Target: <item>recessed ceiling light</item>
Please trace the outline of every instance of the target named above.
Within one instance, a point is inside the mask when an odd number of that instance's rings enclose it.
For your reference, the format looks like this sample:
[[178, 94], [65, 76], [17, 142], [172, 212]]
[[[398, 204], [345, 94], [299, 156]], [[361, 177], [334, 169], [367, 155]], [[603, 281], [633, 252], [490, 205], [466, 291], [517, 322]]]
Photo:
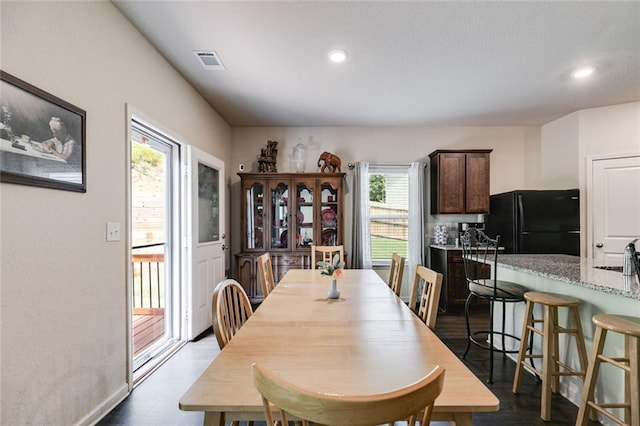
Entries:
[[595, 71], [594, 67], [587, 67], [579, 68], [572, 73], [572, 77], [578, 79], [584, 78], [590, 76]]
[[330, 51], [328, 55], [330, 60], [333, 62], [339, 63], [345, 61], [348, 55], [346, 50], [342, 49], [338, 49]]

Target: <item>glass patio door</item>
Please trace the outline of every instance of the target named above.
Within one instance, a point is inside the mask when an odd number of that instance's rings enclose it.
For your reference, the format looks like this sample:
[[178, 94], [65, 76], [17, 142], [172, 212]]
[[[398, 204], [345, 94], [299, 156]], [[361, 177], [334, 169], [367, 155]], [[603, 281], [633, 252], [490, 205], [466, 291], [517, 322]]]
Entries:
[[176, 246], [179, 239], [180, 226], [176, 226], [179, 216], [176, 212], [179, 198], [179, 145], [154, 128], [134, 118], [131, 124], [131, 171], [132, 277], [133, 281], [132, 310], [133, 370], [135, 376], [140, 374], [138, 370], [145, 370], [153, 366], [152, 360], [160, 358], [164, 351], [173, 347], [180, 340], [179, 315], [179, 251]]

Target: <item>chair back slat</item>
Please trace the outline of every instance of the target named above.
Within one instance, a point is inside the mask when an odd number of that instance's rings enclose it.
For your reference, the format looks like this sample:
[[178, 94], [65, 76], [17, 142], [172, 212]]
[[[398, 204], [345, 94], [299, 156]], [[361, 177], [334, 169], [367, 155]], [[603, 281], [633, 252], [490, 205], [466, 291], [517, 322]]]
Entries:
[[293, 417], [317, 424], [339, 426], [366, 426], [410, 420], [409, 424], [413, 425], [418, 414], [423, 413], [421, 424], [429, 424], [434, 402], [443, 388], [445, 373], [444, 368], [437, 366], [418, 381], [405, 387], [381, 394], [348, 396], [322, 393], [302, 388], [275, 375], [259, 364], [253, 364], [254, 383], [263, 398], [264, 412], [270, 426], [274, 426], [272, 404], [282, 413], [284, 425]]
[[236, 281], [232, 279], [228, 279], [219, 283], [213, 291], [212, 301], [213, 330], [221, 350], [226, 345], [253, 313], [250, 302], [242, 286]]
[[[434, 271], [421, 265], [417, 265], [413, 284], [414, 292], [418, 295], [417, 300], [417, 314], [430, 329], [435, 330], [443, 278], [443, 274]], [[414, 305], [409, 307], [415, 309]]]
[[401, 289], [404, 269], [405, 262], [405, 258], [401, 256], [396, 253], [393, 253], [389, 272], [388, 285], [394, 292], [398, 296], [400, 296]]
[[267, 252], [262, 255], [258, 257], [258, 266], [260, 277], [263, 297], [267, 297], [275, 287], [275, 281], [273, 271], [272, 264], [269, 252]]
[[[339, 254], [340, 262], [344, 262], [344, 245], [334, 246], [320, 246], [312, 245], [311, 250], [311, 264], [313, 269], [317, 269], [317, 263], [321, 261], [326, 262], [332, 262], [335, 254]], [[317, 261], [316, 253], [320, 253], [320, 257]]]

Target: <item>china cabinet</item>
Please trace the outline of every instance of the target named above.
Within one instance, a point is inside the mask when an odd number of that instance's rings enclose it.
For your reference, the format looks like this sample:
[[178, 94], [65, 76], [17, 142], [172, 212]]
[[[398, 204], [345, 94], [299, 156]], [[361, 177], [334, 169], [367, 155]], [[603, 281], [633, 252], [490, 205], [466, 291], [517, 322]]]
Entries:
[[270, 252], [276, 283], [290, 269], [311, 268], [311, 245], [343, 245], [343, 185], [344, 173], [239, 173], [241, 180], [241, 252], [235, 255], [235, 277], [243, 286], [252, 302], [258, 302], [263, 299], [257, 271], [257, 257], [265, 252]]
[[483, 150], [467, 150], [463, 151], [449, 150], [437, 150], [430, 154], [431, 204], [431, 214], [464, 214], [489, 213], [490, 154], [492, 150]]

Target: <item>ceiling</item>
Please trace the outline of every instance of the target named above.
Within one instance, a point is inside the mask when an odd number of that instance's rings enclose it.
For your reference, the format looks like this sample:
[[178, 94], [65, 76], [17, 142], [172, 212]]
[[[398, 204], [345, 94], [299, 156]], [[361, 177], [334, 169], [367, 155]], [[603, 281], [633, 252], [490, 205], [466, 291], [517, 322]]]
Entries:
[[[337, 1], [254, 2], [242, 1], [139, 1], [113, 0], [116, 6], [231, 126], [319, 126], [540, 125], [581, 109], [640, 100], [640, 1], [533, 2]], [[194, 51], [216, 51], [226, 70], [206, 70]], [[589, 79], [575, 80], [569, 76], [576, 67], [592, 64], [597, 69]], [[329, 62], [326, 53], [335, 48], [345, 48], [350, 56], [342, 65]]]

